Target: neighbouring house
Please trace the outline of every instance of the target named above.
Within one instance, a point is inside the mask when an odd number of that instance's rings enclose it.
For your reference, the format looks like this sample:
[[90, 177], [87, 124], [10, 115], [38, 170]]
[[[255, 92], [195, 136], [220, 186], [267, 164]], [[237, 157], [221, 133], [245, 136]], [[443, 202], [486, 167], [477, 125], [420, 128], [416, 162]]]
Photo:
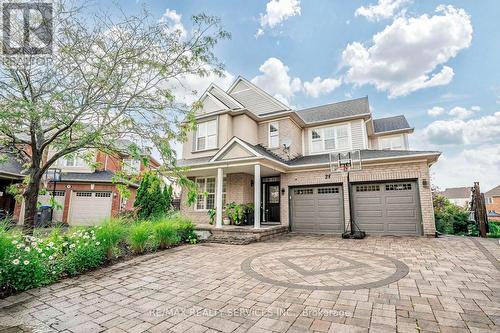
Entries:
[[22, 165], [9, 154], [4, 155], [5, 160], [0, 160], [0, 216], [7, 215], [13, 215], [14, 213], [16, 202], [14, 196], [8, 193], [8, 189], [10, 185], [16, 184], [22, 182], [24, 177], [22, 173], [23, 170]]
[[[351, 205], [355, 223], [369, 234], [398, 235], [435, 235], [435, 228], [429, 171], [429, 167], [439, 159], [440, 151], [410, 151], [408, 138], [414, 131], [403, 115], [374, 120], [367, 97], [302, 109], [294, 110], [245, 79], [239, 76], [226, 92], [212, 83], [200, 98], [203, 108], [196, 113], [197, 129], [191, 133], [183, 144], [183, 154], [177, 164], [188, 167], [187, 175], [197, 184], [200, 194], [192, 207], [186, 204], [186, 190], [182, 195], [181, 211], [202, 225], [209, 222], [207, 209], [216, 208], [216, 227], [221, 228], [223, 202], [255, 203], [254, 228], [258, 229], [266, 225], [288, 226], [292, 231], [318, 233], [339, 233], [349, 230]], [[361, 150], [362, 170], [350, 172], [350, 183], [347, 182], [347, 174], [331, 172], [331, 153]]]
[[447, 188], [442, 192], [440, 192], [440, 194], [447, 198], [450, 202], [458, 206], [465, 208], [469, 207], [472, 198], [472, 194], [471, 187], [456, 187], [454, 188]]
[[500, 185], [499, 185], [494, 188], [490, 190], [485, 193], [486, 208], [488, 213], [488, 219], [491, 220], [496, 221], [500, 221]]
[[[109, 154], [99, 151], [93, 151], [94, 163], [88, 164], [80, 154], [72, 155], [58, 160], [52, 167], [61, 170], [61, 180], [55, 183], [55, 190], [52, 182], [45, 183], [46, 189], [44, 194], [39, 195], [39, 202], [43, 205], [49, 205], [52, 194], [60, 207], [54, 210], [53, 220], [72, 225], [92, 225], [124, 211], [132, 210], [138, 185], [125, 179], [120, 180], [115, 176], [118, 171], [123, 171], [131, 175], [140, 173], [146, 169], [159, 167], [159, 163], [147, 153], [143, 153], [149, 158], [149, 162], [146, 166], [141, 160], [131, 158], [126, 153], [120, 154]], [[24, 202], [17, 203], [12, 216], [22, 225], [24, 218]], [[118, 191], [118, 184], [126, 184], [131, 195], [127, 198]], [[9, 163], [15, 163], [14, 159]], [[127, 141], [121, 143], [126, 145]]]

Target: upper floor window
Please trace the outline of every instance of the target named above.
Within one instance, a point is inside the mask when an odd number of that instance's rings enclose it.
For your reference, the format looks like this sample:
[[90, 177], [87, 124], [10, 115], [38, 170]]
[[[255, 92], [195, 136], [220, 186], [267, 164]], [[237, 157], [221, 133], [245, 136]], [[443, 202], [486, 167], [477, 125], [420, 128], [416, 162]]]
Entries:
[[379, 138], [379, 149], [384, 150], [404, 150], [403, 136], [397, 135], [399, 136], [383, 137]]
[[486, 197], [485, 199], [485, 203], [488, 204], [492, 204], [493, 202], [493, 198], [491, 197]]
[[217, 121], [215, 118], [214, 120], [206, 121], [198, 124], [196, 134], [196, 150], [201, 150], [212, 149], [217, 148]]
[[123, 161], [122, 170], [128, 173], [133, 173], [131, 174], [139, 173], [140, 171], [141, 164], [140, 160], [132, 159], [124, 159]]
[[279, 123], [275, 122], [273, 123], [269, 123], [269, 137], [268, 144], [269, 148], [275, 148], [279, 147]]
[[57, 161], [57, 165], [61, 167], [86, 167], [87, 165], [86, 163], [80, 156], [76, 155], [69, 155], [62, 158]]
[[346, 150], [351, 148], [350, 136], [349, 132], [350, 128], [348, 124], [342, 125], [328, 127], [318, 128], [311, 130], [311, 152], [315, 153], [317, 152], [333, 150]]

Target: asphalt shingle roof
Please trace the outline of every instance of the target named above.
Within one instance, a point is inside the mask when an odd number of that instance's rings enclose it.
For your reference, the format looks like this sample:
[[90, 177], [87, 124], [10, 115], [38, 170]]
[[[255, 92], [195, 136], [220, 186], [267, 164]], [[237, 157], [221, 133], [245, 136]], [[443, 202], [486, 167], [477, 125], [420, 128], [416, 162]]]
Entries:
[[5, 157], [7, 157], [5, 161], [4, 160], [0, 158], [0, 174], [4, 173], [5, 174], [13, 175], [22, 176], [22, 170], [23, 172], [22, 164], [16, 159], [12, 156], [8, 155]]
[[369, 105], [367, 97], [361, 98], [324, 105], [298, 110], [296, 112], [303, 121], [307, 123], [311, 123], [340, 118], [350, 117], [370, 113]]
[[386, 118], [374, 119], [373, 122], [375, 134], [376, 133], [405, 129], [409, 129], [411, 127], [410, 126], [404, 115], [398, 115], [400, 116], [395, 116]]
[[469, 198], [471, 194], [471, 187], [458, 187], [454, 188], [447, 188], [442, 192], [440, 194], [449, 199]]
[[497, 186], [490, 190], [485, 193], [485, 196], [490, 196], [488, 197], [495, 196], [500, 196], [500, 185]]
[[96, 171], [92, 173], [72, 173], [74, 172], [66, 173], [61, 173], [61, 181], [63, 182], [67, 181], [98, 182], [112, 182], [115, 174], [111, 171], [107, 170], [105, 171]]

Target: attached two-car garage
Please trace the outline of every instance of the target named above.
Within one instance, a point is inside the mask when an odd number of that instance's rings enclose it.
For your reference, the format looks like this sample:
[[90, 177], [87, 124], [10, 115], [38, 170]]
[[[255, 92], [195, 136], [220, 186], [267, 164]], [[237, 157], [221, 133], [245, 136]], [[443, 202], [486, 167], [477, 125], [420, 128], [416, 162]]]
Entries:
[[[421, 235], [421, 218], [418, 194], [417, 183], [413, 181], [402, 182], [354, 184], [351, 186], [352, 208], [354, 219], [359, 228], [368, 234], [381, 235]], [[292, 231], [312, 233], [342, 233], [344, 229], [344, 205], [341, 185], [333, 185], [329, 186], [317, 186], [292, 188], [290, 204], [291, 223]]]

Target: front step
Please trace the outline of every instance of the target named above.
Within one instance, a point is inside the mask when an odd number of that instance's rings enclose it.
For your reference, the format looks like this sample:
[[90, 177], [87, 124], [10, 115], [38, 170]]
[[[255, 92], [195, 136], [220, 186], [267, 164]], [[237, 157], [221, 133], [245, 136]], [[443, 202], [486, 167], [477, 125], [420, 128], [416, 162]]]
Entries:
[[237, 226], [224, 226], [221, 228], [216, 228], [211, 225], [197, 225], [195, 231], [198, 235], [200, 239], [208, 242], [230, 244], [244, 245], [273, 238], [279, 236], [288, 232], [288, 227], [279, 225], [275, 226], [270, 226], [259, 229]]

